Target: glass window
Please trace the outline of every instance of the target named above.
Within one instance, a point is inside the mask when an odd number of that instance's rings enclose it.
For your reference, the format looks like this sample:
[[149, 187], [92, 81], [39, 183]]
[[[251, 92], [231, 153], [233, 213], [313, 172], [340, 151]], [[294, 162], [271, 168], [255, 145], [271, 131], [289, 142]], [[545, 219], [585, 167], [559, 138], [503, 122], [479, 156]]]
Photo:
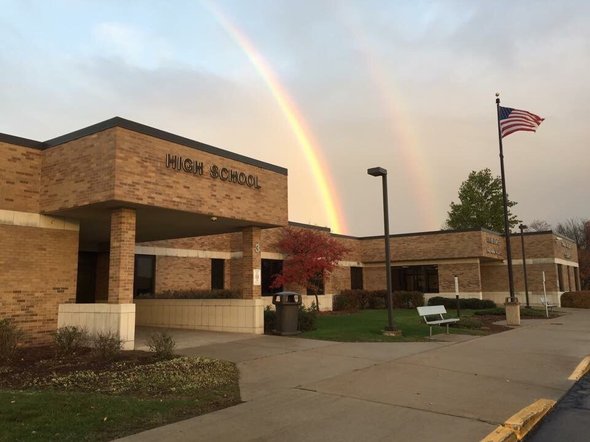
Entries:
[[424, 265], [422, 266], [410, 266], [392, 267], [392, 285], [393, 291], [416, 291], [426, 293], [439, 293], [438, 268], [436, 265]]
[[312, 285], [316, 286], [317, 288], [318, 289], [313, 289], [307, 288], [306, 293], [308, 295], [323, 295], [324, 293], [324, 279], [322, 274], [320, 274], [311, 280]]
[[211, 290], [224, 290], [224, 259], [211, 259]]
[[363, 268], [361, 267], [350, 267], [351, 289], [356, 289], [361, 290], [364, 288], [363, 283]]
[[153, 294], [155, 287], [155, 255], [135, 255], [134, 289], [134, 297], [143, 294]]
[[281, 260], [261, 259], [261, 285], [262, 295], [271, 295], [279, 292], [283, 290], [283, 286], [276, 288], [271, 288], [271, 284], [276, 276], [282, 273], [283, 265], [283, 261]]

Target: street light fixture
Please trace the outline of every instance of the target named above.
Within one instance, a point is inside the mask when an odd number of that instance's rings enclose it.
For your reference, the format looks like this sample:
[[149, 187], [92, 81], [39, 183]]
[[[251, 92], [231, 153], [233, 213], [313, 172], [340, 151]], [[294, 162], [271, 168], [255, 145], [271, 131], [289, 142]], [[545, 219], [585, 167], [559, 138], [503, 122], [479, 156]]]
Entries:
[[525, 243], [524, 242], [524, 230], [529, 228], [525, 225], [520, 223], [519, 227], [521, 235], [522, 255], [523, 262], [524, 282], [525, 288], [526, 304], [526, 308], [530, 308], [529, 300], [528, 285], [526, 265]]
[[385, 328], [386, 331], [391, 332], [396, 332], [397, 328], [394, 322], [393, 315], [392, 289], [391, 272], [390, 245], [389, 228], [388, 205], [387, 180], [387, 170], [380, 167], [374, 167], [367, 170], [368, 174], [375, 177], [382, 177], [383, 195], [384, 228], [385, 250], [385, 264], [386, 270], [387, 292], [388, 324]]

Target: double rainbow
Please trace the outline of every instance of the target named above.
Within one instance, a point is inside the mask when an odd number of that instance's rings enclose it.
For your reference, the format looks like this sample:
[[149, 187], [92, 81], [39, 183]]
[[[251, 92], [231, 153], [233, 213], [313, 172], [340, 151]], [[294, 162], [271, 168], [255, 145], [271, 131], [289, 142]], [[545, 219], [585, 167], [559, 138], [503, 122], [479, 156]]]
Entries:
[[263, 79], [288, 122], [304, 154], [320, 193], [328, 220], [332, 231], [338, 233], [345, 233], [347, 229], [345, 219], [333, 181], [329, 173], [329, 167], [322, 157], [319, 145], [314, 138], [298, 108], [278, 79], [270, 66], [248, 38], [219, 8], [211, 3], [206, 1], [205, 5], [232, 39], [243, 51]]

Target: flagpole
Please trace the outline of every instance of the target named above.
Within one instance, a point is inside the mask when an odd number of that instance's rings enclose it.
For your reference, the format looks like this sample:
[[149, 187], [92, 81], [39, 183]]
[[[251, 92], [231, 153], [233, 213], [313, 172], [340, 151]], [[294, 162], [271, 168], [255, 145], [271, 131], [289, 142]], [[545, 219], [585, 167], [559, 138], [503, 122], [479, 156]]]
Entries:
[[508, 212], [508, 201], [506, 189], [504, 162], [503, 148], [500, 121], [500, 101], [499, 94], [496, 92], [497, 117], [499, 144], [499, 151], [501, 170], [501, 176], [503, 196], [504, 222], [506, 247], [508, 270], [510, 298], [510, 302], [515, 302], [514, 285], [513, 277], [512, 258], [510, 243], [510, 230]]

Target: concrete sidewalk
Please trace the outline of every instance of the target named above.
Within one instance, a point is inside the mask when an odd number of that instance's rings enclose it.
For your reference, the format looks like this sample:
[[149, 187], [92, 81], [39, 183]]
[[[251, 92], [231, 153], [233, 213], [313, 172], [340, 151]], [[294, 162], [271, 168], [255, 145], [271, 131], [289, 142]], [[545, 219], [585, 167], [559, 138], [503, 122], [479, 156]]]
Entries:
[[270, 336], [212, 334], [200, 338], [200, 346], [191, 347], [189, 336], [182, 338], [182, 354], [211, 356], [236, 362], [241, 372], [240, 386], [244, 403], [224, 410], [151, 430], [123, 439], [127, 441], [210, 441], [279, 440], [283, 441], [320, 440], [478, 441], [513, 414], [539, 398], [558, 399], [573, 385], [567, 379], [580, 360], [590, 353], [590, 311], [571, 310], [558, 319], [529, 321], [514, 330], [484, 337], [454, 337], [446, 341], [411, 343], [339, 343]]

